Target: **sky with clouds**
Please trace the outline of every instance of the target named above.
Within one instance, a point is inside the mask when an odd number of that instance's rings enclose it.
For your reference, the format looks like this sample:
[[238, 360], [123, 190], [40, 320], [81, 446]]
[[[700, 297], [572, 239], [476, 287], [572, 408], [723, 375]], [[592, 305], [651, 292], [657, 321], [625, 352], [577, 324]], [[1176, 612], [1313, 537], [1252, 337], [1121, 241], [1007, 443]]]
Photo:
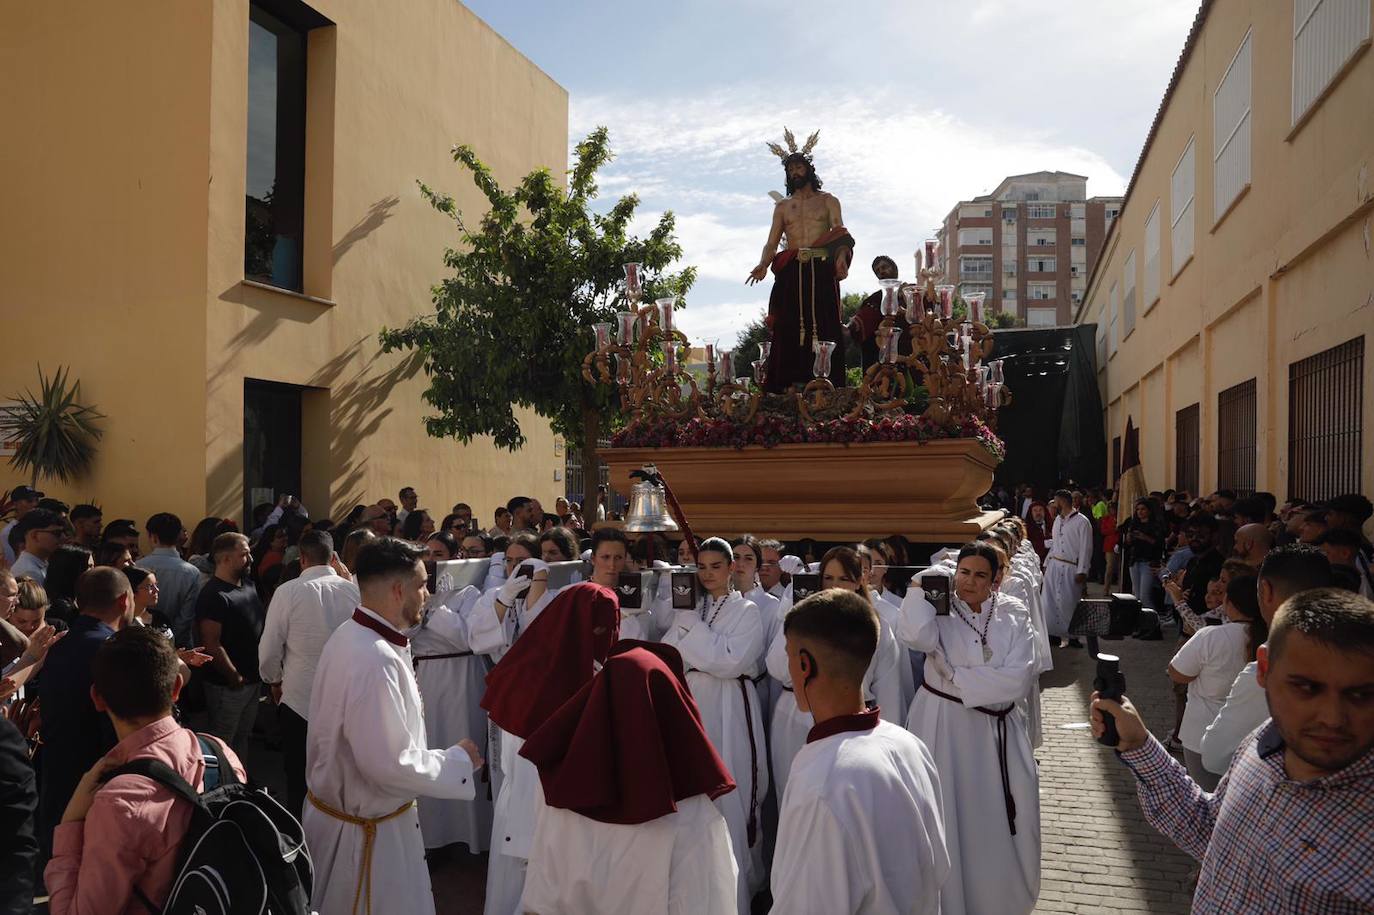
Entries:
[[685, 263], [697, 265], [700, 277], [677, 321], [693, 338], [733, 343], [737, 332], [766, 308], [769, 282], [747, 288], [743, 281], [760, 256], [772, 211], [768, 190], [782, 190], [783, 171], [764, 145], [790, 127], [800, 140], [815, 129], [822, 133], [814, 154], [818, 175], [842, 203], [845, 221], [858, 243], [854, 276], [842, 286], [847, 293], [877, 287], [865, 265], [879, 253], [890, 254], [910, 276], [913, 252], [959, 200], [991, 191], [1006, 175], [1048, 169], [1087, 175], [1089, 195], [1122, 194], [1197, 8], [1197, 0], [970, 0], [859, 0], [845, 4], [765, 0], [693, 0], [648, 4], [626, 0], [467, 0], [467, 5], [570, 92], [570, 142], [601, 124], [609, 128], [616, 159], [601, 172], [603, 199], [634, 192], [640, 196], [639, 225], [647, 230], [664, 210], [674, 211]]

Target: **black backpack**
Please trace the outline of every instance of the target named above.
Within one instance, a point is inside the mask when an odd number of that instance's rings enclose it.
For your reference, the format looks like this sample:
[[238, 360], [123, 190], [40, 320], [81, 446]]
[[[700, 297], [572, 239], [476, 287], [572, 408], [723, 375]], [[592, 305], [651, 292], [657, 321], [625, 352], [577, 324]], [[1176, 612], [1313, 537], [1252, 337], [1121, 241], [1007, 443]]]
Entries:
[[152, 759], [135, 759], [107, 773], [106, 780], [130, 773], [156, 781], [193, 806], [192, 818], [179, 855], [179, 865], [166, 903], [160, 910], [135, 887], [135, 894], [149, 911], [163, 915], [264, 915], [309, 915], [313, 869], [299, 821], [263, 789], [243, 784], [230, 764], [220, 764], [224, 746], [214, 737], [197, 734], [205, 762], [204, 791], [198, 795], [191, 785], [165, 763]]

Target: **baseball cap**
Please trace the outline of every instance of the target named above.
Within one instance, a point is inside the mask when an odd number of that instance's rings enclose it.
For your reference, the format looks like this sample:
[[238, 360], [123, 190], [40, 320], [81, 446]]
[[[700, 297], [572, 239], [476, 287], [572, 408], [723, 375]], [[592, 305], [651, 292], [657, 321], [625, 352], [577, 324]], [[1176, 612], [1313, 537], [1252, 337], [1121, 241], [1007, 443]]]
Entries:
[[45, 497], [45, 493], [26, 485], [21, 485], [14, 487], [10, 494], [10, 500], [15, 501], [23, 500], [26, 501], [35, 501]]

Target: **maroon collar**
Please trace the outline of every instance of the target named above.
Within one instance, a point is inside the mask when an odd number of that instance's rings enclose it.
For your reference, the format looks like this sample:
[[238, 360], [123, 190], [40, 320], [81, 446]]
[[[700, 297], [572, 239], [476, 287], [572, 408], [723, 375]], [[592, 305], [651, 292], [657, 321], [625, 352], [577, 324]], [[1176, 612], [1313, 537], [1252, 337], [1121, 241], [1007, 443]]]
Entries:
[[376, 633], [390, 643], [399, 647], [404, 648], [408, 646], [408, 639], [386, 624], [359, 609], [355, 609], [352, 618], [354, 622]]
[[810, 730], [806, 739], [807, 744], [838, 734], [851, 731], [858, 732], [874, 730], [879, 722], [879, 709], [875, 707], [862, 713], [834, 717], [814, 726]]

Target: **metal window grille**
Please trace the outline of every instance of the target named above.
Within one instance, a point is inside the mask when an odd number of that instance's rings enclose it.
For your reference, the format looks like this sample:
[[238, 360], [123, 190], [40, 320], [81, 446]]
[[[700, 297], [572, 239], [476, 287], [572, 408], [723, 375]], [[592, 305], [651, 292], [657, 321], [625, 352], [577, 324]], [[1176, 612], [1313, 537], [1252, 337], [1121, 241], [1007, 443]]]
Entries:
[[1364, 340], [1363, 336], [1291, 364], [1289, 370], [1288, 496], [1315, 501], [1359, 491], [1361, 474], [1362, 398]]
[[[585, 504], [589, 501], [582, 461], [581, 449], [569, 447], [565, 449], [565, 497], [570, 500]], [[600, 484], [607, 486], [609, 492], [609, 468], [603, 460], [600, 469]], [[598, 450], [603, 452], [611, 447], [610, 439], [599, 439]]]
[[1200, 404], [1195, 404], [1177, 411], [1175, 434], [1176, 445], [1175, 488], [1195, 496], [1199, 493], [1200, 471]]
[[1220, 392], [1218, 396], [1218, 458], [1217, 487], [1231, 489], [1244, 496], [1252, 495], [1256, 488], [1257, 450], [1257, 405], [1256, 380], [1252, 379]]

